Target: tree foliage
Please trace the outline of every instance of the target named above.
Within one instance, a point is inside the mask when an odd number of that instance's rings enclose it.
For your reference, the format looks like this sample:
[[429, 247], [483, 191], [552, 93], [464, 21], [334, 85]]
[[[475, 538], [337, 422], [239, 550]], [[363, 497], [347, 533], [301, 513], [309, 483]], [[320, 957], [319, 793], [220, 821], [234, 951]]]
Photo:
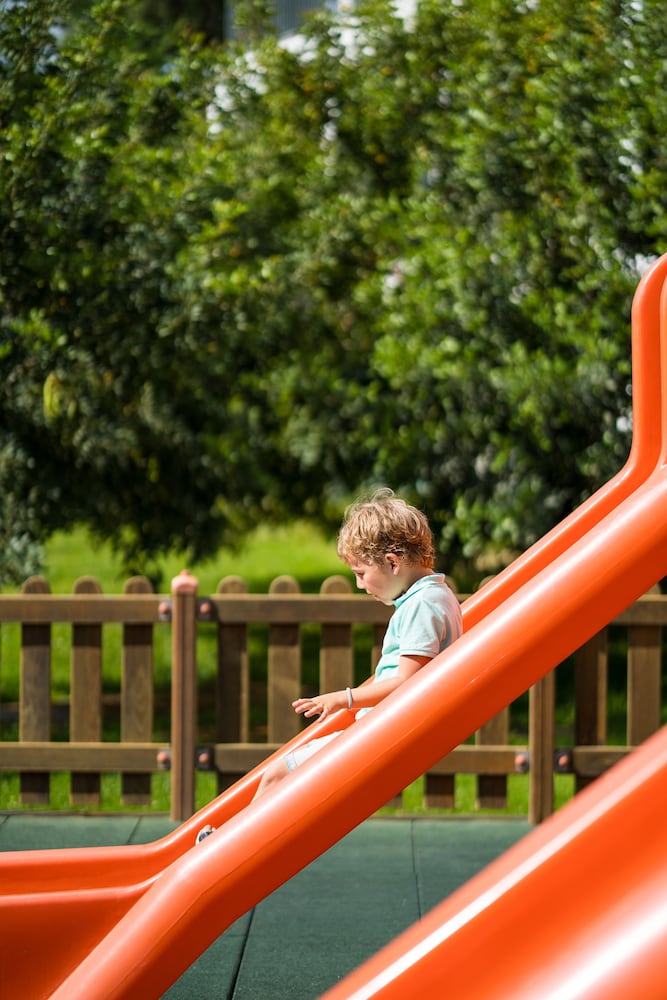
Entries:
[[506, 553], [526, 547], [618, 469], [629, 447], [630, 300], [643, 262], [661, 252], [665, 218], [664, 21], [656, 1], [605, 0], [565, 6], [552, 0], [421, 0], [411, 18], [403, 21], [384, 0], [374, 0], [343, 16], [321, 13], [308, 21], [300, 47], [286, 48], [269, 34], [245, 49], [233, 42], [216, 51], [183, 39], [156, 58], [120, 0], [109, 0], [75, 19], [51, 0], [26, 0], [8, 7], [0, 27], [0, 110], [4, 140], [1, 153], [0, 486], [5, 575], [26, 572], [34, 543], [79, 520], [113, 542], [133, 564], [176, 545], [200, 556], [235, 540], [258, 521], [306, 515], [332, 527], [349, 497], [372, 484], [389, 483], [426, 509], [452, 558]]

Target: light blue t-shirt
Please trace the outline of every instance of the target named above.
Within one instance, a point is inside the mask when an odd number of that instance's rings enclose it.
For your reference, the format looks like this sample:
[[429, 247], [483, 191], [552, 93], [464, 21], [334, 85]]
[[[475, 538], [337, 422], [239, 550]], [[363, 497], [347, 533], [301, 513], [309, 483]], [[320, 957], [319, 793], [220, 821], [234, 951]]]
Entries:
[[[456, 596], [446, 582], [444, 574], [431, 574], [417, 580], [407, 591], [392, 602], [395, 608], [384, 636], [381, 655], [375, 670], [373, 682], [395, 676], [398, 672], [399, 660], [402, 655], [412, 655], [433, 657], [446, 648], [462, 634], [463, 628], [460, 604]], [[355, 719], [359, 719], [372, 709], [363, 707], [355, 714]]]
[[[400, 658], [403, 654], [433, 657], [448, 646], [463, 633], [460, 604], [456, 596], [447, 584], [443, 574], [431, 574], [417, 580], [406, 592], [392, 602], [395, 608], [386, 630], [380, 658], [376, 667], [373, 682], [393, 676], [397, 673]], [[340, 730], [305, 743], [286, 755], [285, 762], [289, 771], [293, 770], [339, 734]], [[355, 719], [359, 719], [373, 709], [364, 707], [356, 712]]]
[[431, 574], [417, 580], [406, 592], [393, 601], [395, 610], [390, 620], [384, 637], [381, 656], [376, 667], [374, 680], [386, 679], [397, 674], [399, 660], [402, 655], [412, 655], [433, 657], [451, 644], [462, 633], [462, 620], [459, 600], [447, 584], [443, 574]]

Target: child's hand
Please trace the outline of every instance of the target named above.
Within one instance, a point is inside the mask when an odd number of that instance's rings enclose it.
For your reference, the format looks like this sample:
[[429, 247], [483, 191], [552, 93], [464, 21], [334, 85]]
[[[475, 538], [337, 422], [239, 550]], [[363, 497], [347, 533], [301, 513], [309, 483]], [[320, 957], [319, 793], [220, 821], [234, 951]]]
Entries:
[[331, 713], [347, 707], [347, 697], [344, 691], [318, 695], [311, 698], [300, 698], [293, 702], [292, 706], [297, 714], [301, 714], [306, 718], [310, 718], [319, 715], [322, 719], [327, 717]]

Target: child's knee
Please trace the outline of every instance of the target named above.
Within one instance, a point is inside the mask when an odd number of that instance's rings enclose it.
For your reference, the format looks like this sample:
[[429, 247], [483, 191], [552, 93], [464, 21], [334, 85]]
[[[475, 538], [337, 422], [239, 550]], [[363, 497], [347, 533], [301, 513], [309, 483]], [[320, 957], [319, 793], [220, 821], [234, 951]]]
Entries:
[[268, 779], [270, 784], [274, 784], [285, 778], [290, 772], [284, 759], [280, 759], [272, 764], [268, 770]]
[[290, 773], [284, 760], [281, 759], [268, 765], [263, 775], [257, 791], [257, 795], [264, 793], [282, 780]]

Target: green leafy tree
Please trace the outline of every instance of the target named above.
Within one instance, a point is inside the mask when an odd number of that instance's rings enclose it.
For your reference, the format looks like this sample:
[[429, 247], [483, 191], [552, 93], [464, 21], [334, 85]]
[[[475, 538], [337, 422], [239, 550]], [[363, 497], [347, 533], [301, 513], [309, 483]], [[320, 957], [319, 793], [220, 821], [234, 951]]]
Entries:
[[[295, 355], [288, 380], [277, 364], [274, 395], [283, 408], [283, 441], [305, 473], [316, 469], [330, 493], [344, 494], [355, 482], [389, 482], [420, 499], [435, 518], [450, 551], [471, 557], [495, 549], [499, 561], [529, 544], [587, 496], [622, 464], [629, 445], [629, 308], [641, 261], [659, 252], [663, 195], [644, 200], [638, 224], [637, 185], [659, 162], [660, 142], [640, 156], [641, 143], [630, 138], [652, 89], [639, 81], [661, 71], [647, 39], [652, 10], [631, 4], [581, 4], [573, 14], [558, 4], [521, 5], [509, 0], [470, 4], [420, 3], [413, 25], [390, 19], [384, 4], [356, 9], [352, 36], [324, 19], [309, 34], [308, 59], [292, 73], [326, 142], [318, 169], [301, 175], [300, 194], [305, 209], [292, 227], [282, 291], [291, 277], [294, 297], [279, 308], [294, 330], [307, 323], [315, 346], [306, 379], [304, 356]], [[278, 116], [283, 105], [278, 78], [273, 73], [261, 99]], [[663, 132], [654, 115], [652, 139]]]
[[[122, 548], [130, 561], [140, 552], [155, 552], [172, 543], [196, 543], [217, 520], [210, 510], [217, 474], [204, 430], [211, 413], [200, 365], [189, 361], [198, 348], [179, 333], [172, 305], [179, 295], [168, 266], [208, 212], [192, 186], [197, 159], [196, 137], [203, 132], [209, 88], [205, 60], [192, 48], [168, 65], [152, 65], [124, 17], [123, 3], [110, 2], [71, 20], [62, 4], [41, 0], [11, 6], [4, 12], [0, 38], [3, 149], [0, 161], [1, 325], [0, 329], [2, 530], [6, 539], [42, 540], [53, 530], [81, 520]], [[7, 569], [16, 573], [16, 558]]]
[[113, 0], [73, 19], [49, 0], [11, 6], [0, 28], [0, 94], [5, 142], [0, 155], [1, 322], [0, 489], [7, 572], [29, 565], [31, 546], [57, 528], [82, 520], [121, 549], [131, 565], [176, 545], [200, 555], [238, 538], [257, 522], [307, 515], [333, 528], [352, 493], [387, 482], [425, 507], [452, 558], [495, 557], [498, 563], [532, 542], [616, 471], [627, 453], [631, 426], [629, 308], [643, 262], [664, 251], [666, 170], [663, 114], [665, 28], [657, 1], [606, 0], [582, 3], [422, 0], [406, 21], [384, 0], [373, 0], [339, 16], [323, 11], [310, 20], [298, 45], [284, 46], [258, 20], [261, 5], [249, 4], [244, 29], [251, 48], [233, 41], [216, 51], [164, 39], [157, 56], [142, 28]]

